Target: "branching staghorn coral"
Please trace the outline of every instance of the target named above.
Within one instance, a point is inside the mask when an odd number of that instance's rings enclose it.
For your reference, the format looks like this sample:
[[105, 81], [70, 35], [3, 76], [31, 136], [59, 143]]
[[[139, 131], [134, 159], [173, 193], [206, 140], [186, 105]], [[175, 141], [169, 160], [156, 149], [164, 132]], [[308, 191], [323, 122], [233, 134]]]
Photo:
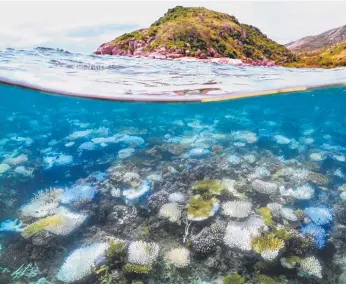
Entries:
[[228, 246], [232, 248], [239, 249], [244, 251], [248, 251], [252, 250], [251, 245], [252, 238], [259, 235], [261, 228], [266, 228], [264, 221], [258, 217], [252, 216], [247, 220], [243, 222], [238, 222], [230, 221], [227, 226], [226, 231], [224, 238], [224, 243]]
[[328, 225], [332, 220], [332, 216], [331, 212], [328, 208], [322, 207], [306, 207], [304, 211], [305, 213], [315, 224], [320, 225]]
[[56, 210], [56, 214], [54, 216], [61, 218], [61, 222], [55, 226], [53, 227], [47, 227], [46, 230], [57, 235], [67, 235], [77, 228], [86, 220], [87, 216], [87, 215], [76, 213], [74, 213], [70, 211], [66, 208], [61, 206]]
[[57, 279], [65, 283], [71, 283], [80, 280], [86, 276], [91, 274], [95, 266], [95, 262], [99, 257], [104, 256], [108, 247], [108, 243], [96, 243], [89, 246], [82, 247], [73, 251], [66, 259], [64, 263], [59, 270], [57, 274]]
[[213, 234], [212, 233], [210, 228], [209, 227], [205, 227], [201, 232], [196, 235], [195, 235], [190, 239], [193, 250], [200, 254], [206, 255], [214, 251], [215, 251], [216, 247], [217, 241]]
[[110, 264], [116, 259], [122, 258], [123, 255], [127, 246], [127, 242], [120, 239], [114, 238], [110, 238], [109, 241], [108, 248], [106, 252], [106, 256], [108, 261], [108, 265], [112, 265]]
[[275, 259], [278, 255], [280, 250], [284, 247], [284, 241], [278, 238], [273, 234], [267, 234], [263, 236], [258, 236], [252, 239], [251, 244], [252, 247], [254, 251], [258, 253], [266, 260], [271, 261]]
[[313, 188], [309, 184], [305, 184], [305, 185], [300, 186], [293, 190], [292, 195], [294, 198], [302, 200], [307, 200], [312, 198], [313, 197], [314, 197], [315, 192]]
[[94, 198], [96, 193], [93, 187], [86, 185], [76, 185], [68, 189], [67, 189], [62, 193], [61, 200], [62, 203], [65, 204], [81, 203], [90, 201]]
[[327, 241], [327, 234], [324, 228], [313, 223], [310, 223], [302, 227], [302, 230], [301, 230], [304, 235], [308, 235], [313, 237], [315, 243], [318, 248], [322, 248], [326, 245]]
[[141, 241], [135, 241], [130, 243], [128, 250], [128, 261], [130, 264], [141, 265], [152, 265], [156, 260], [158, 256], [159, 252], [159, 247], [160, 246], [155, 243], [149, 243]]
[[210, 225], [210, 231], [214, 238], [217, 243], [222, 243], [223, 239], [225, 235], [226, 227], [224, 223], [222, 222], [217, 222]]
[[66, 235], [70, 233], [84, 222], [87, 217], [87, 215], [80, 214], [71, 212], [67, 208], [63, 207], [59, 207], [56, 211], [56, 215], [46, 217], [35, 222], [25, 227], [22, 233], [23, 237], [30, 237], [44, 230], [45, 230], [57, 235]]
[[301, 259], [299, 271], [299, 275], [301, 276], [305, 276], [309, 277], [314, 276], [318, 278], [322, 278], [322, 267], [318, 259], [314, 256], [310, 256], [303, 259]]
[[22, 265], [16, 270], [11, 274], [12, 280], [18, 280], [22, 278], [31, 278], [36, 277], [36, 275], [40, 273], [40, 269], [39, 268], [36, 264], [34, 265], [31, 263], [27, 264], [29, 265]]
[[50, 188], [52, 189], [43, 190], [39, 191], [32, 200], [21, 208], [21, 212], [23, 216], [30, 217], [40, 218], [49, 215], [54, 214], [56, 209], [59, 205], [63, 191], [62, 189], [58, 188]]
[[267, 207], [261, 207], [263, 208], [259, 208], [258, 211], [262, 217], [264, 221], [267, 226], [272, 226], [273, 224], [272, 215], [271, 210]]

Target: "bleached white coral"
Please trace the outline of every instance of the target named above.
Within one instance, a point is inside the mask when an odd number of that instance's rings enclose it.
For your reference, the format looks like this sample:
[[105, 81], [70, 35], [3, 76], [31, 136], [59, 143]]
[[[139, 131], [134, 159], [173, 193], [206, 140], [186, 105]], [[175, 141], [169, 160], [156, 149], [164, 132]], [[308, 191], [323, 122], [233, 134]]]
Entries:
[[230, 155], [227, 159], [229, 163], [233, 165], [237, 165], [240, 164], [241, 160], [238, 156], [234, 155]]
[[283, 171], [283, 175], [284, 175], [292, 179], [292, 181], [298, 182], [304, 181], [308, 179], [310, 175], [310, 171], [307, 170], [303, 168], [294, 168], [288, 167], [290, 168], [285, 168]]
[[64, 263], [59, 270], [56, 277], [59, 280], [66, 283], [71, 283], [82, 279], [87, 276], [91, 274], [95, 265], [95, 261], [100, 257], [104, 255], [108, 247], [108, 243], [95, 243], [95, 244], [77, 249], [70, 254], [67, 258]]
[[250, 180], [259, 179], [263, 177], [270, 176], [270, 172], [269, 171], [266, 167], [262, 166], [258, 166], [260, 167], [256, 167], [254, 172], [248, 175], [248, 179]]
[[278, 203], [268, 203], [267, 206], [271, 211], [272, 215], [275, 217], [279, 217], [281, 214], [282, 205]]
[[123, 182], [129, 184], [134, 187], [137, 187], [139, 185], [140, 181], [140, 177], [137, 173], [133, 172], [126, 172], [123, 176]]
[[281, 144], [288, 144], [292, 141], [291, 140], [284, 136], [280, 135], [276, 135], [275, 134], [274, 139], [276, 142], [276, 143]]
[[251, 242], [252, 238], [251, 235], [248, 230], [245, 229], [240, 226], [236, 226], [235, 224], [229, 224], [226, 229], [226, 233], [224, 239], [224, 243], [231, 248], [235, 248], [238, 249], [245, 251], [250, 251], [251, 249]]
[[281, 216], [285, 219], [289, 221], [297, 221], [298, 219], [296, 215], [294, 210], [290, 208], [282, 208], [281, 211]]
[[190, 263], [190, 252], [188, 249], [181, 247], [183, 248], [176, 248], [169, 251], [165, 256], [166, 261], [176, 267], [181, 268], [188, 266]]
[[68, 140], [75, 140], [80, 138], [84, 138], [88, 136], [92, 133], [92, 130], [85, 130], [81, 131], [76, 131], [71, 134], [65, 138]]
[[0, 163], [0, 175], [8, 171], [11, 167], [9, 165]]
[[311, 153], [309, 156], [311, 160], [316, 161], [321, 161], [325, 159], [324, 153], [320, 152], [314, 152], [316, 153]]
[[246, 221], [242, 222], [238, 222], [230, 221], [227, 226], [226, 231], [224, 238], [224, 243], [231, 248], [239, 249], [244, 251], [248, 251], [252, 250], [251, 245], [252, 238], [259, 235], [261, 227], [266, 228], [264, 222], [261, 218], [253, 216]]
[[306, 145], [310, 145], [310, 144], [314, 143], [314, 139], [310, 137], [303, 137], [299, 138], [299, 141], [304, 144]]
[[340, 194], [340, 198], [345, 201], [346, 201], [346, 192], [345, 191]]
[[235, 185], [236, 181], [231, 179], [223, 179], [222, 182], [222, 184], [229, 193], [236, 197], [240, 197], [239, 198], [243, 197], [244, 194], [240, 193], [236, 190]]
[[178, 204], [176, 203], [167, 203], [162, 206], [159, 211], [159, 216], [163, 218], [167, 218], [170, 222], [179, 222], [181, 217], [181, 211]]
[[258, 139], [257, 135], [255, 133], [247, 131], [234, 131], [236, 132], [232, 132], [232, 137], [233, 135], [234, 140], [239, 141], [247, 142], [248, 143], [253, 144], [251, 143], [256, 143]]
[[301, 261], [299, 271], [299, 275], [302, 276], [314, 276], [318, 278], [322, 278], [322, 268], [320, 263], [318, 259], [314, 256], [311, 256], [300, 260]]
[[28, 169], [23, 166], [19, 166], [15, 168], [14, 172], [21, 175], [29, 177], [32, 177], [33, 175], [33, 169]]
[[159, 252], [159, 245], [155, 243], [149, 243], [142, 241], [135, 241], [130, 243], [128, 250], [128, 262], [132, 264], [143, 265], [152, 265], [156, 260], [158, 256]]
[[40, 218], [49, 215], [54, 214], [56, 209], [59, 205], [63, 191], [62, 189], [58, 188], [51, 188], [53, 189], [42, 190], [38, 192], [32, 200], [21, 208], [22, 214], [23, 216], [30, 217]]
[[270, 172], [269, 171], [266, 167], [262, 166], [258, 167], [256, 167], [254, 172], [257, 177], [263, 177], [270, 176]]
[[168, 197], [168, 199], [170, 202], [179, 203], [184, 203], [186, 200], [186, 196], [179, 192], [173, 192], [175, 193], [171, 193]]
[[27, 156], [22, 154], [22, 155], [17, 156], [15, 157], [11, 157], [7, 158], [2, 161], [3, 164], [7, 164], [11, 166], [15, 166], [22, 163], [27, 162], [28, 160]]
[[304, 200], [311, 199], [314, 195], [314, 190], [309, 184], [305, 184], [305, 185], [300, 186], [296, 188], [296, 189], [292, 191], [292, 196], [297, 199]]
[[133, 148], [125, 148], [127, 149], [123, 149], [118, 152], [118, 158], [120, 159], [124, 159], [131, 156], [135, 151]]
[[61, 202], [65, 204], [69, 204], [74, 203], [91, 201], [94, 197], [96, 193], [93, 187], [92, 187], [88, 185], [74, 185], [74, 186], [64, 191], [61, 197]]
[[245, 161], [251, 164], [255, 162], [256, 161], [256, 157], [254, 155], [250, 154], [248, 155], [246, 155], [243, 157]]
[[[261, 253], [262, 258], [268, 261], [272, 261], [273, 260], [278, 256], [279, 252], [279, 250], [266, 250], [262, 252]], [[280, 248], [281, 249], [283, 246]]]
[[239, 201], [229, 201], [222, 204], [222, 213], [225, 215], [230, 217], [241, 218], [247, 217], [250, 213], [252, 206], [251, 202]]
[[116, 198], [121, 196], [121, 189], [117, 188], [113, 188], [115, 187], [111, 188], [110, 193], [112, 197], [116, 197]]
[[277, 184], [270, 182], [263, 181], [258, 179], [255, 179], [251, 184], [253, 189], [258, 192], [260, 193], [267, 194], [273, 194], [277, 192], [278, 188]]
[[56, 215], [60, 217], [61, 217], [61, 222], [55, 226], [53, 227], [48, 227], [47, 230], [48, 231], [57, 235], [67, 235], [77, 228], [86, 220], [87, 216], [87, 215], [82, 214], [74, 213], [68, 210], [67, 208], [63, 207], [59, 207], [56, 211]]

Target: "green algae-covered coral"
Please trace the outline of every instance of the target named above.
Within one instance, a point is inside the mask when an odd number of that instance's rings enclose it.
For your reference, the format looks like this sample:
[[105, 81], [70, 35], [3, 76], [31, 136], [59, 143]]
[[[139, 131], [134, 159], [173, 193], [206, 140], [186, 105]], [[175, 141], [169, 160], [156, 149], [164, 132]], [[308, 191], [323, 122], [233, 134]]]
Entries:
[[284, 247], [284, 241], [278, 238], [273, 234], [268, 234], [264, 236], [258, 236], [252, 239], [251, 245], [254, 251], [258, 253], [261, 253], [265, 251], [277, 251]]
[[106, 252], [108, 263], [112, 263], [114, 260], [122, 258], [122, 256], [125, 250], [126, 246], [126, 242], [116, 239], [110, 239], [108, 248]]
[[278, 256], [279, 252], [284, 246], [285, 245], [284, 241], [278, 238], [273, 234], [269, 234], [262, 236], [258, 236], [252, 239], [251, 246], [254, 251], [262, 256], [264, 260], [268, 261], [272, 261], [273, 260]]
[[245, 278], [240, 275], [237, 273], [231, 273], [224, 277], [222, 284], [245, 284]]
[[200, 195], [196, 195], [191, 198], [191, 199], [188, 205], [187, 211], [187, 215], [189, 220], [200, 221], [204, 220], [214, 215], [217, 210], [218, 210], [219, 206], [219, 200], [215, 198], [212, 198], [208, 200], [206, 200]]
[[304, 209], [303, 211], [302, 209], [297, 209], [295, 212], [296, 217], [297, 215], [298, 220], [302, 220], [301, 221], [304, 219], [305, 215]]
[[142, 265], [130, 264], [126, 264], [124, 267], [124, 271], [127, 273], [143, 274], [147, 274], [151, 271], [152, 267], [152, 265]]
[[310, 181], [319, 185], [327, 185], [329, 181], [328, 177], [327, 177], [324, 175], [320, 173], [315, 172], [311, 172], [309, 175], [309, 179]]
[[262, 261], [259, 261], [255, 263], [253, 267], [256, 272], [261, 272], [259, 271], [267, 270], [268, 268], [268, 264], [266, 262]]
[[261, 207], [263, 208], [259, 208], [258, 211], [262, 217], [264, 221], [267, 226], [272, 226], [273, 224], [272, 215], [271, 210], [267, 207]]
[[297, 256], [292, 256], [288, 258], [281, 258], [280, 261], [282, 266], [289, 269], [293, 269], [297, 267], [297, 265], [301, 263], [301, 258]]
[[289, 239], [293, 238], [293, 234], [291, 233], [289, 228], [281, 228], [279, 229], [275, 229], [273, 230], [273, 234], [278, 238], [283, 240], [286, 241], [291, 240]]
[[257, 274], [257, 279], [259, 284], [278, 284], [281, 283], [276, 280], [268, 276], [263, 274], [259, 274], [258, 276]]
[[39, 220], [25, 227], [22, 233], [22, 236], [26, 238], [28, 238], [39, 233], [40, 232], [48, 228], [52, 228], [56, 227], [61, 224], [63, 220], [62, 219], [60, 216], [55, 215], [53, 216], [49, 216], [45, 218]]
[[205, 180], [201, 181], [197, 181], [193, 187], [193, 189], [195, 192], [202, 193], [208, 192], [214, 195], [222, 195], [225, 190], [226, 189], [224, 184], [223, 184], [221, 180]]

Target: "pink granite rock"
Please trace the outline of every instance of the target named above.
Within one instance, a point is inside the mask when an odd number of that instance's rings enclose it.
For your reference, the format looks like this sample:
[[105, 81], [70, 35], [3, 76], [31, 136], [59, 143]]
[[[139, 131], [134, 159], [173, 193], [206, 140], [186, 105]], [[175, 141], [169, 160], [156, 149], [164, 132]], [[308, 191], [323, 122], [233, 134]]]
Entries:
[[179, 53], [170, 53], [166, 55], [168, 59], [174, 59], [183, 57], [183, 55]]

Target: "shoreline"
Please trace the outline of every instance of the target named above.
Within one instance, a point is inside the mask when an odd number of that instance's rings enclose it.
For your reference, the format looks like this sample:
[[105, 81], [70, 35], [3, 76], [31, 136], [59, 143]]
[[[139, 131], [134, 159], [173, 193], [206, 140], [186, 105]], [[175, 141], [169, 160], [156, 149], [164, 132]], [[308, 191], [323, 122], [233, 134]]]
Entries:
[[93, 52], [94, 55], [103, 55], [120, 56], [136, 58], [148, 58], [152, 59], [173, 61], [190, 62], [209, 62], [221, 64], [226, 64], [236, 66], [256, 66], [275, 67], [282, 66], [277, 64], [273, 61], [267, 60], [255, 60], [248, 58], [244, 59], [234, 59], [227, 57], [212, 57], [202, 56], [198, 57], [188, 56], [178, 53], [161, 53], [156, 51], [152, 52], [138, 52], [136, 51], [132, 54], [128, 52], [116, 50], [116, 52], [110, 48], [101, 46], [97, 51]]

